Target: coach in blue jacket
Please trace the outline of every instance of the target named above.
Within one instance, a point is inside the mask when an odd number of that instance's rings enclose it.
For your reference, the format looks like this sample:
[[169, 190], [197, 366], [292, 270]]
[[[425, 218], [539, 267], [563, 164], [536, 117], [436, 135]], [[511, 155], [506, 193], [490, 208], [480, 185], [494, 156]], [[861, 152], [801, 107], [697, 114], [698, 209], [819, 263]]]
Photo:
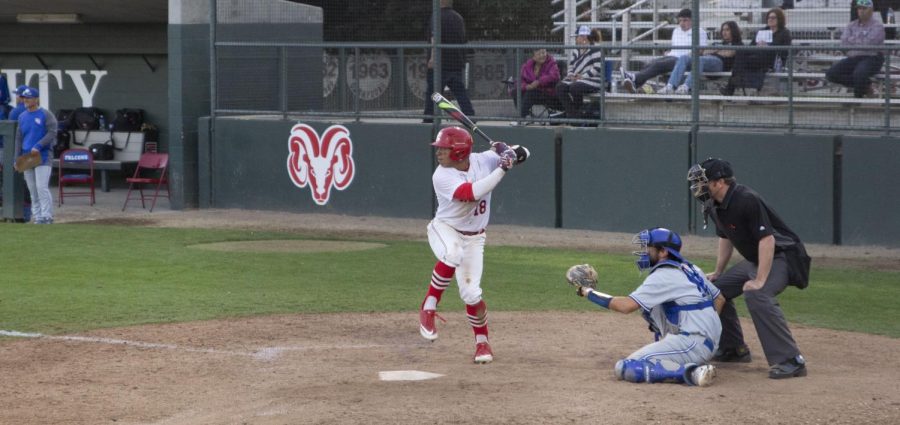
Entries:
[[26, 110], [18, 117], [18, 126], [16, 134], [16, 148], [19, 156], [36, 152], [40, 154], [41, 162], [37, 167], [23, 172], [31, 199], [31, 208], [35, 224], [51, 224], [53, 220], [52, 196], [48, 186], [52, 171], [50, 150], [57, 135], [57, 121], [54, 115], [39, 105], [39, 93], [37, 89], [28, 87], [18, 94], [23, 98]]

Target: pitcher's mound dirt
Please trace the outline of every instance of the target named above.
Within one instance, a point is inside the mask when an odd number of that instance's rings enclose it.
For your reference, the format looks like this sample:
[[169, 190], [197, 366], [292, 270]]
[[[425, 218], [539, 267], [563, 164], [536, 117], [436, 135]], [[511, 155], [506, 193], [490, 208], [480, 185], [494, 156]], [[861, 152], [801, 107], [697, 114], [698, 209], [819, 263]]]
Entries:
[[243, 241], [210, 243], [188, 246], [191, 248], [223, 252], [290, 252], [303, 253], [356, 251], [382, 248], [387, 245], [379, 243], [346, 241], [299, 240], [262, 240], [258, 241]]

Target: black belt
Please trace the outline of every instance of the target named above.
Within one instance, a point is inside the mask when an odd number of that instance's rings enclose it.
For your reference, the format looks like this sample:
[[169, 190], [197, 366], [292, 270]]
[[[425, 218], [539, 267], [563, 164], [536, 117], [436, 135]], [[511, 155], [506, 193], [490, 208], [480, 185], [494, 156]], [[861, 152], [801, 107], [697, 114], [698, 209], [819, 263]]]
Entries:
[[471, 232], [473, 231], [465, 231], [457, 230], [457, 232], [463, 235], [468, 236], [473, 236], [481, 234], [485, 232], [485, 229], [480, 229], [482, 230]]

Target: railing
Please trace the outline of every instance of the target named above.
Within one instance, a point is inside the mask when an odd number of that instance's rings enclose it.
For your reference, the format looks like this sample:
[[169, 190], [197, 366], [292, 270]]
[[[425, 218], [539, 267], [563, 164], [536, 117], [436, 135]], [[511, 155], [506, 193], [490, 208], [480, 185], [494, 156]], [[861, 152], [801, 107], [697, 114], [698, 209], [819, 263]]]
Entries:
[[[809, 80], [821, 78], [821, 73], [798, 68], [800, 56], [813, 51], [827, 50], [837, 52], [850, 50], [839, 45], [770, 47], [736, 46], [734, 50], [788, 50], [788, 65], [783, 72], [771, 74], [778, 86], [778, 93], [753, 96], [721, 96], [697, 90], [690, 96], [633, 95], [601, 91], [590, 97], [584, 108], [592, 114], [582, 119], [537, 117], [519, 118], [502, 81], [513, 75], [516, 100], [522, 102], [517, 78], [519, 66], [533, 49], [544, 48], [554, 52], [561, 52], [579, 47], [574, 45], [489, 43], [462, 45], [438, 45], [439, 49], [474, 49], [476, 53], [470, 61], [470, 92], [476, 104], [477, 118], [482, 121], [502, 121], [519, 120], [530, 123], [606, 126], [698, 126], [785, 129], [877, 131], [888, 134], [900, 131], [900, 122], [891, 121], [891, 113], [898, 105], [898, 75], [887, 72], [900, 62], [894, 55], [900, 54], [900, 46], [894, 45], [865, 50], [889, 50], [879, 83], [881, 94], [878, 99], [857, 99], [835, 92], [833, 86], [808, 90], [798, 88]], [[361, 119], [401, 118], [418, 120], [423, 118], [424, 92], [424, 51], [432, 47], [429, 43], [293, 43], [217, 42], [216, 50], [247, 49], [256, 53], [269, 52], [266, 58], [256, 57], [257, 62], [271, 62], [271, 75], [254, 75], [253, 80], [271, 80], [276, 88], [264, 106], [246, 106], [251, 103], [232, 96], [220, 96], [214, 113], [227, 115], [322, 116]], [[300, 58], [297, 63], [310, 63], [297, 52], [306, 50], [336, 61], [327, 68], [335, 72], [331, 93], [316, 107], [297, 107], [292, 105], [292, 88], [298, 86], [291, 58]], [[602, 50], [608, 66], [614, 66], [613, 51], [647, 51], [658, 47], [653, 44], [636, 44], [626, 45], [607, 43], [593, 48]], [[235, 82], [222, 78], [230, 62], [219, 62], [219, 88]], [[243, 74], [241, 91], [255, 92], [246, 78]], [[702, 112], [697, 119], [686, 113], [695, 108]], [[726, 75], [709, 73], [709, 77], [723, 77]], [[379, 75], [385, 69], [390, 70], [389, 75]], [[615, 71], [611, 80], [618, 80]]]

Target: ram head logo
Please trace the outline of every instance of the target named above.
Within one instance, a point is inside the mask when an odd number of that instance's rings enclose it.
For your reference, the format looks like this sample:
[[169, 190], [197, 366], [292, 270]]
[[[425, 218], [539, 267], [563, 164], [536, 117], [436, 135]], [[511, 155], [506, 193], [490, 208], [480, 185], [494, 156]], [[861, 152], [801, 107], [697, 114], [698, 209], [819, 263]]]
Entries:
[[296, 125], [292, 128], [288, 143], [289, 155], [287, 161], [287, 168], [292, 181], [297, 187], [304, 188], [309, 185], [314, 202], [320, 206], [328, 203], [332, 186], [338, 190], [343, 190], [349, 186], [353, 179], [355, 170], [354, 162], [352, 156], [352, 143], [349, 137], [349, 130], [342, 125], [334, 125], [325, 130], [321, 138], [312, 127], [302, 123]]

